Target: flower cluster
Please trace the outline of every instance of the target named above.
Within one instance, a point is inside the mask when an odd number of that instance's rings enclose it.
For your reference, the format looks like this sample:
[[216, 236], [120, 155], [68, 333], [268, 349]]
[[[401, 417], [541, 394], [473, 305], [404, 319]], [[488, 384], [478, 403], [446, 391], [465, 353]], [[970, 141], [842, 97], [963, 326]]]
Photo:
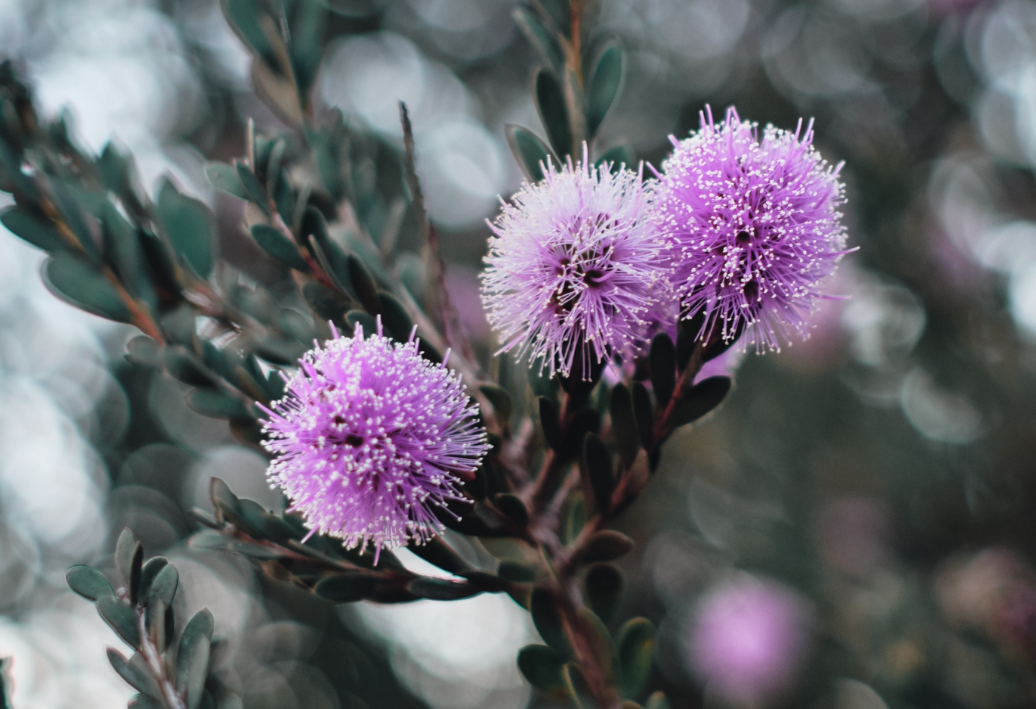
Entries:
[[442, 528], [432, 509], [463, 498], [458, 487], [459, 479], [474, 473], [489, 448], [485, 430], [476, 418], [477, 410], [455, 373], [422, 357], [413, 336], [407, 344], [394, 342], [380, 333], [366, 338], [359, 324], [354, 337], [337, 337], [303, 355], [299, 370], [287, 380], [287, 395], [267, 410], [265, 447], [277, 457], [269, 468], [269, 480], [283, 490], [312, 530], [342, 538], [348, 548], [373, 544], [376, 552], [410, 542], [423, 543]]
[[547, 167], [544, 181], [522, 187], [495, 221], [483, 279], [483, 299], [492, 325], [500, 332], [502, 350], [541, 359], [552, 373], [570, 374], [576, 354], [599, 361], [628, 358], [653, 332], [671, 330], [676, 319], [704, 315], [700, 338], [720, 336], [727, 342], [742, 335], [758, 349], [776, 349], [794, 333], [808, 336], [808, 319], [822, 296], [821, 283], [832, 274], [845, 249], [846, 233], [839, 219], [845, 191], [838, 178], [839, 167], [828, 167], [812, 145], [812, 126], [793, 133], [767, 126], [760, 139], [757, 124], [741, 121], [733, 108], [718, 126], [709, 112], [702, 116], [700, 130], [681, 142], [673, 138], [674, 150], [655, 180], [643, 180], [640, 172], [590, 167], [585, 148], [582, 163]]
[[502, 342], [501, 352], [515, 349], [519, 357], [527, 355], [554, 373], [570, 374], [578, 356], [584, 373], [591, 362], [634, 353], [644, 341], [650, 319], [662, 307], [665, 282], [659, 264], [664, 245], [648, 214], [648, 195], [640, 174], [626, 169], [611, 171], [610, 165], [590, 166], [585, 147], [582, 161], [577, 166], [570, 161], [560, 170], [552, 164], [542, 182], [524, 185], [491, 226], [493, 233], [482, 279], [484, 303], [490, 323], [499, 331]]

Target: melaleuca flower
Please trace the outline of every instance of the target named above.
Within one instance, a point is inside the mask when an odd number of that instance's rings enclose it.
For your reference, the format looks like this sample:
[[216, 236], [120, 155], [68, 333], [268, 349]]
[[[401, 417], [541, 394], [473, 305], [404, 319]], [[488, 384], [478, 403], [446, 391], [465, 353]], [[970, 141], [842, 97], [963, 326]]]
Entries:
[[729, 341], [744, 330], [747, 341], [761, 348], [777, 349], [793, 332], [808, 336], [808, 320], [822, 295], [821, 286], [845, 253], [846, 233], [839, 210], [844, 201], [844, 188], [838, 177], [841, 165], [829, 167], [812, 145], [812, 122], [803, 133], [801, 121], [794, 133], [767, 126], [759, 139], [757, 124], [741, 120], [731, 107], [724, 123], [714, 124], [710, 111], [701, 118], [701, 129], [682, 141], [671, 138], [675, 151], [663, 162], [656, 202], [656, 218], [666, 238], [683, 317], [690, 318], [703, 311], [706, 317], [701, 335], [711, 334], [718, 324], [720, 336]]
[[291, 510], [302, 514], [309, 529], [344, 539], [347, 548], [373, 544], [376, 550], [427, 541], [442, 529], [432, 509], [462, 498], [458, 488], [459, 478], [474, 473], [489, 447], [485, 430], [476, 417], [477, 408], [466, 394], [458, 375], [421, 357], [413, 335], [406, 345], [382, 336], [380, 332], [366, 338], [359, 324], [354, 337], [336, 337], [302, 356], [299, 370], [287, 379], [286, 395], [267, 410], [265, 447], [276, 456], [267, 473], [271, 483], [282, 489], [292, 502]]
[[612, 172], [608, 165], [590, 166], [585, 145], [582, 161], [574, 165], [570, 159], [562, 169], [549, 165], [544, 181], [524, 185], [490, 225], [493, 232], [482, 278], [482, 295], [488, 318], [501, 337], [501, 352], [515, 350], [519, 359], [527, 355], [554, 373], [570, 374], [578, 356], [582, 372], [608, 357], [631, 354], [643, 343], [651, 313], [658, 307], [665, 284], [665, 270], [660, 258], [662, 244], [648, 211], [649, 196], [640, 173], [624, 169]]

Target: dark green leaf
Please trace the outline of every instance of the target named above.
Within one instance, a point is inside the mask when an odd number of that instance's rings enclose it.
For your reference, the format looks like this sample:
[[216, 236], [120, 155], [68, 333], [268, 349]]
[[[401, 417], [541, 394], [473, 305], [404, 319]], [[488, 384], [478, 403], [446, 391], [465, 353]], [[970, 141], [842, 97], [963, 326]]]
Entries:
[[605, 670], [606, 674], [606, 681], [611, 682], [615, 680], [619, 673], [618, 655], [616, 647], [611, 635], [602, 621], [590, 608], [584, 607], [578, 609], [579, 618], [582, 626], [580, 630], [584, 640], [588, 642], [589, 647], [595, 658], [597, 666]]
[[114, 264], [116, 273], [124, 287], [135, 297], [143, 298], [153, 307], [157, 306], [157, 301], [143, 269], [143, 256], [138, 236], [133, 228], [110, 202], [105, 202], [101, 215], [102, 231], [105, 252]]
[[319, 283], [309, 282], [304, 285], [302, 289], [303, 298], [316, 315], [322, 320], [335, 322], [338, 326], [344, 326], [345, 322], [344, 318], [345, 314], [353, 304], [345, 296]]
[[373, 278], [366, 266], [360, 258], [354, 254], [349, 254], [347, 260], [348, 272], [352, 286], [359, 301], [367, 311], [373, 315], [381, 313], [381, 304], [378, 298], [378, 291]]
[[456, 575], [462, 575], [475, 570], [473, 566], [466, 561], [440, 537], [434, 537], [425, 544], [416, 544], [409, 547], [411, 552], [439, 568]]
[[531, 583], [536, 581], [538, 574], [535, 566], [515, 561], [509, 561], [505, 560], [500, 562], [497, 573], [500, 578], [517, 583]]
[[171, 606], [174, 597], [178, 586], [178, 572], [175, 566], [167, 565], [157, 574], [149, 590], [148, 599], [148, 605], [151, 606], [158, 602], [162, 603], [166, 607]]
[[558, 411], [556, 405], [548, 398], [541, 396], [538, 400], [540, 421], [544, 435], [550, 447], [556, 451], [559, 450], [562, 444], [562, 434], [558, 418]]
[[262, 224], [256, 224], [251, 227], [251, 233], [256, 243], [272, 257], [294, 269], [305, 272], [309, 270], [308, 266], [295, 244], [290, 241], [277, 230], [272, 227]]
[[118, 322], [131, 322], [132, 318], [131, 314], [114, 285], [94, 266], [76, 256], [66, 253], [59, 253], [46, 260], [43, 272], [45, 284], [51, 292], [59, 298], [84, 311]]
[[655, 643], [655, 628], [646, 618], [632, 618], [621, 627], [616, 636], [621, 670], [620, 687], [623, 696], [627, 698], [635, 698], [641, 693], [650, 675], [653, 660]]
[[314, 591], [317, 595], [337, 603], [353, 602], [367, 599], [373, 592], [377, 584], [377, 577], [367, 573], [344, 573], [326, 577], [316, 584]]
[[166, 347], [162, 352], [163, 364], [170, 375], [184, 383], [195, 386], [213, 387], [214, 383], [209, 374], [205, 372], [198, 359], [184, 347], [177, 345], [172, 347]]
[[574, 416], [565, 430], [561, 447], [558, 454], [564, 459], [577, 458], [582, 455], [586, 434], [591, 433], [596, 434], [600, 427], [600, 413], [594, 409], [583, 409]]
[[622, 533], [612, 530], [600, 530], [594, 534], [586, 546], [580, 558], [585, 563], [591, 563], [609, 561], [619, 558], [630, 552], [635, 546], [633, 541]]
[[66, 580], [70, 588], [78, 594], [89, 600], [94, 601], [106, 596], [112, 595], [113, 591], [105, 576], [99, 571], [91, 567], [83, 565], [76, 565], [69, 568], [66, 574]]
[[636, 160], [630, 148], [626, 145], [616, 145], [604, 152], [597, 160], [595, 164], [601, 166], [607, 163], [611, 166], [611, 172], [616, 173], [624, 166], [630, 169], [635, 169], [636, 165]]
[[734, 332], [730, 334], [728, 338], [719, 337], [706, 348], [703, 358], [705, 362], [712, 360], [729, 350], [738, 340], [743, 333], [746, 326], [746, 319], [740, 319]]
[[129, 661], [120, 653], [114, 649], [108, 647], [107, 656], [112, 666], [119, 675], [132, 687], [143, 694], [155, 699], [160, 698], [160, 690], [156, 681], [143, 667], [142, 661], [133, 662]]
[[81, 202], [80, 197], [85, 195], [80, 187], [54, 180], [51, 185], [53, 199], [66, 225], [75, 236], [85, 255], [92, 262], [100, 264], [102, 259], [93, 235], [87, 221], [86, 213]]
[[534, 0], [542, 10], [545, 16], [563, 36], [569, 36], [571, 29], [571, 19], [570, 0]]
[[639, 440], [633, 406], [632, 397], [628, 388], [620, 382], [611, 391], [610, 404], [611, 428], [623, 469], [628, 469], [635, 458], [639, 447]]
[[200, 703], [208, 671], [214, 622], [210, 611], [202, 609], [188, 623], [181, 636], [177, 654], [176, 679], [176, 690], [186, 696], [186, 709], [197, 709]]
[[139, 648], [140, 640], [137, 614], [131, 607], [117, 600], [114, 596], [109, 595], [98, 598], [97, 607], [100, 616], [130, 647]]
[[209, 180], [218, 190], [241, 199], [249, 199], [249, 194], [238, 175], [237, 169], [229, 164], [217, 161], [211, 161], [206, 164], [205, 171]]
[[716, 408], [728, 394], [731, 388], [731, 378], [722, 376], [707, 378], [694, 386], [674, 408], [668, 423], [670, 428], [675, 428], [692, 422], [704, 416]]
[[546, 27], [536, 15], [528, 8], [519, 6], [514, 12], [514, 18], [519, 28], [533, 47], [537, 50], [549, 66], [556, 72], [560, 72], [564, 64], [564, 57], [556, 34], [553, 29]]
[[186, 396], [186, 402], [191, 409], [200, 414], [211, 418], [224, 419], [249, 416], [249, 411], [241, 400], [221, 391], [212, 389], [194, 389]]
[[612, 618], [617, 610], [621, 601], [625, 582], [623, 573], [616, 565], [605, 563], [598, 563], [591, 566], [587, 572], [584, 585], [588, 605], [600, 618], [606, 622]]
[[497, 419], [502, 424], [507, 425], [510, 420], [512, 412], [512, 405], [511, 398], [508, 392], [501, 387], [490, 383], [479, 385], [479, 389], [482, 393], [491, 403], [495, 411]]
[[545, 171], [549, 169], [550, 163], [558, 167], [560, 163], [554, 153], [540, 138], [530, 131], [517, 125], [509, 124], [504, 128], [508, 144], [518, 165], [527, 179], [532, 183], [536, 183], [544, 179]]
[[115, 555], [115, 565], [123, 586], [129, 587], [133, 572], [133, 568], [136, 564], [138, 555], [142, 561], [142, 548], [129, 528], [124, 528], [117, 539]]
[[649, 355], [652, 385], [659, 408], [664, 410], [672, 395], [675, 387], [676, 369], [676, 354], [675, 347], [670, 337], [664, 333], [660, 333], [652, 339]]
[[477, 595], [483, 591], [472, 584], [464, 583], [429, 577], [420, 577], [410, 582], [407, 586], [408, 591], [418, 597], [441, 601], [457, 600]]
[[530, 611], [537, 631], [546, 644], [566, 657], [571, 657], [571, 649], [565, 633], [560, 612], [555, 599], [551, 592], [543, 588], [535, 588], [531, 596], [530, 603]]
[[168, 564], [168, 560], [163, 556], [151, 558], [143, 564], [141, 574], [140, 596], [145, 599], [149, 598], [152, 585], [158, 575]]
[[542, 68], [537, 71], [534, 81], [534, 92], [536, 107], [554, 151], [562, 157], [571, 154], [573, 149], [573, 134], [563, 89], [556, 75], [548, 69]]
[[251, 0], [222, 0], [222, 7], [229, 24], [235, 31], [243, 42], [254, 51], [265, 64], [272, 69], [280, 69], [276, 51], [263, 28], [263, 16], [274, 27], [273, 20], [264, 11], [265, 4]]
[[528, 380], [534, 395], [538, 397], [545, 397], [556, 404], [557, 398], [557, 389], [555, 380], [539, 367], [539, 361], [531, 364], [528, 373]]
[[318, 69], [323, 52], [323, 38], [328, 19], [324, 10], [317, 2], [303, 1], [295, 4], [295, 10], [291, 25], [291, 50], [294, 73], [299, 97], [305, 100], [309, 92]]
[[164, 709], [162, 703], [147, 696], [142, 694], [138, 694], [133, 696], [128, 704], [128, 709]]
[[508, 493], [502, 493], [493, 496], [493, 502], [497, 509], [516, 524], [522, 526], [528, 524], [529, 520], [529, 512], [521, 498], [516, 495]]
[[562, 674], [566, 698], [571, 705], [577, 709], [584, 709], [580, 698], [581, 690], [585, 688], [585, 682], [578, 668], [572, 661], [563, 665]]
[[561, 673], [566, 659], [555, 650], [545, 645], [528, 645], [520, 650], [518, 656], [518, 666], [525, 679], [535, 688], [553, 695], [557, 695], [564, 692], [564, 680]]
[[385, 329], [395, 340], [407, 343], [413, 330], [413, 323], [402, 304], [396, 297], [389, 293], [382, 291], [378, 294], [381, 307], [382, 322]]
[[641, 444], [646, 450], [650, 450], [653, 444], [653, 409], [649, 395], [644, 385], [638, 381], [633, 384], [632, 394], [634, 413]]
[[214, 245], [216, 237], [215, 219], [208, 207], [199, 201], [181, 194], [170, 181], [165, 180], [159, 190], [156, 208], [158, 220], [174, 250], [195, 273], [203, 279], [208, 277], [212, 271]]
[[130, 339], [126, 346], [126, 359], [132, 363], [144, 366], [153, 367], [157, 367], [160, 363], [161, 356], [156, 342], [150, 337], [143, 335], [139, 335]]
[[210, 497], [216, 510], [218, 515], [230, 516], [229, 521], [240, 520], [239, 506], [240, 502], [236, 495], [232, 492], [227, 484], [221, 479], [217, 477], [213, 477], [210, 481]]
[[346, 315], [345, 319], [349, 326], [355, 330], [357, 325], [361, 325], [365, 338], [378, 332], [377, 320], [371, 315], [366, 312], [359, 310], [350, 310]]
[[248, 166], [238, 161], [235, 166], [238, 178], [244, 189], [250, 201], [256, 204], [266, 215], [270, 216], [270, 208], [268, 195], [256, 176]]
[[14, 234], [29, 243], [48, 252], [58, 251], [69, 247], [69, 243], [63, 238], [58, 230], [50, 220], [27, 209], [15, 206], [4, 211], [0, 216], [0, 223]]
[[680, 320], [677, 326], [676, 357], [677, 369], [682, 372], [688, 365], [696, 342], [701, 334], [704, 323], [704, 310], [691, 319]]
[[591, 76], [587, 98], [587, 110], [586, 114], [588, 135], [593, 137], [621, 91], [625, 72], [625, 60], [624, 51], [617, 41], [607, 43], [599, 54]]
[[601, 514], [608, 514], [611, 506], [610, 501], [612, 492], [614, 488], [615, 480], [611, 456], [603, 443], [596, 435], [586, 434], [584, 441], [583, 454], [581, 460], [583, 472], [593, 494], [596, 507]]

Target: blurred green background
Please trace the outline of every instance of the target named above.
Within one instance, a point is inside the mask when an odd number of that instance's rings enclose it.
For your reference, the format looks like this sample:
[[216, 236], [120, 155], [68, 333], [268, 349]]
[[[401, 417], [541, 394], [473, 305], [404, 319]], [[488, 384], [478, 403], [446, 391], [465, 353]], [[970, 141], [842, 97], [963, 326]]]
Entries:
[[[793, 129], [800, 116], [816, 118], [817, 145], [828, 161], [845, 161], [850, 239], [861, 251], [846, 258], [830, 290], [850, 299], [824, 302], [813, 337], [778, 354], [744, 356], [732, 395], [718, 415], [669, 442], [658, 477], [619, 523], [639, 547], [624, 563], [630, 582], [622, 615], [647, 615], [661, 627], [654, 687], [666, 690], [674, 707], [785, 706], [849, 709], [1036, 707], [1036, 180], [1036, 3], [1023, 0], [604, 0], [597, 33], [619, 35], [631, 57], [625, 94], [602, 130], [599, 148], [624, 143], [657, 167], [675, 136], [697, 127], [699, 110], [736, 105], [744, 118]], [[391, 607], [336, 607], [261, 580], [243, 560], [187, 550], [190, 506], [206, 506], [207, 478], [218, 473], [239, 494], [278, 508], [281, 499], [265, 487], [263, 459], [235, 443], [224, 423], [203, 418], [183, 406], [183, 386], [122, 359], [130, 330], [83, 314], [53, 299], [38, 282], [39, 254], [12, 237], [0, 239], [0, 656], [14, 657], [15, 709], [116, 707], [132, 694], [104, 660], [112, 637], [90, 607], [66, 591], [64, 569], [109, 555], [119, 529], [131, 525], [149, 554], [166, 553], [180, 569], [188, 606], [210, 606], [216, 618], [221, 672], [251, 708], [520, 709], [536, 701], [517, 673], [513, 656], [535, 635], [523, 612], [505, 596]], [[240, 227], [240, 204], [216, 195], [203, 174], [204, 162], [242, 154], [246, 118], [269, 130], [280, 124], [251, 91], [248, 56], [226, 24], [216, 0], [0, 0], [0, 52], [23, 68], [47, 114], [68, 111], [78, 142], [96, 152], [111, 138], [135, 156], [147, 190], [167, 171], [220, 214], [222, 255], [259, 281], [271, 276], [270, 265]], [[498, 195], [508, 196], [521, 180], [503, 139], [505, 123], [539, 127], [528, 86], [536, 57], [512, 22], [515, 0], [325, 0], [333, 12], [316, 97], [399, 148], [398, 99], [412, 108], [421, 177], [450, 267], [449, 286], [476, 338], [490, 337], [478, 304], [476, 276]], [[741, 588], [765, 589], [777, 602], [756, 601]]]

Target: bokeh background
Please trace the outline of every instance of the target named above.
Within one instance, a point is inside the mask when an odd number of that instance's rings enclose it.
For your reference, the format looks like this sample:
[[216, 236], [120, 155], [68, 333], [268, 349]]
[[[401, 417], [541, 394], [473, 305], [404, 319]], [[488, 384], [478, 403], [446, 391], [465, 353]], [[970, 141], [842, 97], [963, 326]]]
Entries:
[[[861, 250], [846, 259], [830, 290], [850, 298], [824, 302], [813, 338], [776, 354], [744, 357], [732, 396], [716, 417], [672, 439], [652, 487], [618, 522], [639, 546], [623, 563], [630, 581], [622, 615], [647, 615], [661, 627], [654, 687], [666, 690], [674, 707], [992, 708], [1036, 706], [1036, 111], [1036, 3], [1029, 0], [603, 0], [598, 32], [621, 36], [630, 56], [626, 93], [602, 130], [601, 147], [627, 142], [639, 157], [658, 166], [673, 135], [693, 129], [705, 104], [787, 128], [813, 116], [820, 150], [832, 162], [845, 161], [850, 239]], [[515, 651], [536, 637], [522, 610], [504, 596], [484, 596], [457, 603], [335, 607], [260, 579], [243, 560], [188, 550], [189, 507], [206, 505], [206, 481], [217, 473], [240, 495], [281, 506], [264, 481], [264, 460], [236, 444], [224, 424], [190, 412], [178, 383], [127, 363], [121, 355], [131, 331], [74, 310], [51, 297], [38, 281], [39, 254], [10, 235], [0, 234], [0, 655], [13, 657], [14, 709], [116, 707], [132, 694], [106, 663], [103, 647], [118, 643], [89, 605], [65, 590], [66, 566], [105, 558], [120, 528], [131, 525], [150, 554], [166, 554], [178, 565], [189, 606], [209, 606], [216, 617], [221, 674], [242, 693], [246, 708], [517, 709], [537, 703], [514, 667]], [[204, 162], [242, 154], [244, 120], [275, 130], [278, 121], [251, 92], [248, 57], [212, 0], [0, 0], [0, 52], [23, 68], [46, 113], [68, 112], [78, 142], [96, 152], [111, 138], [133, 154], [148, 190], [164, 172], [218, 210], [223, 256], [260, 281], [270, 267], [240, 229], [240, 205], [216, 195], [204, 177]], [[489, 337], [477, 303], [476, 276], [487, 233], [484, 221], [521, 180], [502, 135], [505, 123], [539, 126], [528, 89], [535, 57], [511, 21], [516, 0], [325, 0], [333, 12], [317, 97], [398, 148], [397, 100], [404, 99], [414, 113], [419, 169], [450, 266], [449, 284], [474, 336]]]

